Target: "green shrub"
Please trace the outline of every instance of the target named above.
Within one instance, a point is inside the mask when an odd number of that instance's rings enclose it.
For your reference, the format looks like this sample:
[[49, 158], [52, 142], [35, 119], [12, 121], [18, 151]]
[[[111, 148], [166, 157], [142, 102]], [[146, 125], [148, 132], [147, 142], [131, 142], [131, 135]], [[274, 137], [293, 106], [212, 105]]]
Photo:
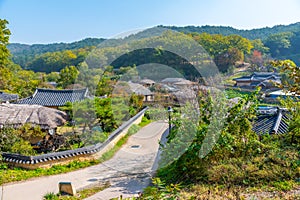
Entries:
[[12, 145], [11, 150], [12, 153], [16, 153], [24, 155], [32, 155], [36, 154], [36, 153], [33, 148], [29, 142], [30, 141], [26, 141], [22, 139], [20, 139], [20, 140], [16, 142]]
[[149, 124], [150, 122], [151, 124], [151, 120], [144, 116], [143, 115], [141, 122], [139, 124], [140, 127], [143, 127]]
[[49, 192], [51, 193], [47, 193], [46, 196], [45, 194], [43, 199], [46, 200], [59, 200], [59, 197], [55, 194], [53, 192]]
[[288, 191], [292, 189], [294, 184], [293, 182], [289, 181], [280, 181], [278, 182], [272, 182], [272, 186], [273, 186], [278, 190], [283, 191], [281, 190], [285, 191]]
[[127, 134], [130, 135], [132, 135], [136, 133], [140, 130], [140, 126], [135, 124], [131, 125], [131, 126], [128, 130]]

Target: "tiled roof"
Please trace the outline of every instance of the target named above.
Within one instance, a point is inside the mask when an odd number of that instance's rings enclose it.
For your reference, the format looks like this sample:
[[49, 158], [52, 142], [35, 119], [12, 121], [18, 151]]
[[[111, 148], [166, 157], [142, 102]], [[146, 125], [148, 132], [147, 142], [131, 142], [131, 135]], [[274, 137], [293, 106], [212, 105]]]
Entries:
[[288, 119], [289, 121], [288, 112], [285, 110], [280, 108], [276, 108], [272, 107], [274, 108], [265, 109], [264, 111], [260, 111], [256, 120], [254, 121], [253, 126], [253, 130], [258, 134], [267, 134], [265, 133], [272, 134], [282, 134], [287, 132], [288, 130]]
[[38, 88], [32, 96], [24, 99], [22, 99], [16, 102], [18, 104], [33, 104], [47, 106], [62, 106], [66, 104], [66, 102], [74, 102], [81, 101], [88, 97], [88, 90], [87, 88], [83, 89], [63, 90], [59, 90], [45, 89]]
[[241, 76], [243, 77], [235, 78], [232, 80], [239, 81], [250, 81], [251, 79], [251, 77], [249, 76]]
[[16, 94], [10, 94], [2, 92], [0, 92], [0, 102], [3, 102], [16, 100], [20, 97]]
[[276, 76], [280, 76], [279, 73], [275, 72], [255, 72], [254, 71], [253, 76], [263, 77]]
[[280, 79], [281, 79], [280, 75], [278, 73], [270, 72], [255, 72], [250, 76], [244, 76], [237, 78], [236, 78], [232, 80], [239, 81], [249, 81], [260, 82], [268, 80], [272, 80], [276, 82], [280, 83]]

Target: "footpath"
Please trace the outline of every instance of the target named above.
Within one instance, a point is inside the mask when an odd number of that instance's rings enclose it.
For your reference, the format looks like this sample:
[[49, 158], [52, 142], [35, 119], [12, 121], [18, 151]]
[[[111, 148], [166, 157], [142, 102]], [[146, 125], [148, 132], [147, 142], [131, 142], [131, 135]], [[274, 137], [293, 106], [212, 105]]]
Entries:
[[135, 134], [131, 136], [126, 144], [117, 152], [113, 158], [100, 164], [83, 169], [63, 174], [36, 178], [22, 182], [12, 183], [4, 185], [0, 190], [0, 194], [1, 200], [41, 200], [45, 194], [52, 192], [54, 193], [58, 193], [58, 182], [71, 182], [73, 186], [77, 190], [84, 188], [92, 184], [110, 182], [110, 187], [86, 199], [87, 200], [106, 200], [117, 197], [131, 197], [135, 196], [150, 184], [152, 176], [156, 169], [157, 163], [157, 158], [159, 147], [159, 141], [165, 137], [168, 126], [168, 124], [161, 121], [150, 123]]

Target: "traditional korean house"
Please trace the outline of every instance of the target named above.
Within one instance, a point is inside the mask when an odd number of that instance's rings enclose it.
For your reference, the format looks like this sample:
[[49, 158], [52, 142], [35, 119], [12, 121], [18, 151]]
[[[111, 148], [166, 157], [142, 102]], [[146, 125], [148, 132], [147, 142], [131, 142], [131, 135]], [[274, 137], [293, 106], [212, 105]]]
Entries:
[[281, 82], [281, 78], [279, 74], [275, 72], [254, 72], [253, 74], [249, 76], [245, 76], [238, 78], [233, 79], [235, 82], [236, 80], [235, 86], [240, 87], [254, 88], [259, 86], [260, 87], [264, 89], [277, 88], [276, 84], [280, 84]]
[[[66, 122], [68, 117], [65, 112], [50, 108], [45, 107], [38, 105], [24, 105], [16, 104], [4, 103], [0, 105], [0, 128], [9, 127], [18, 128], [26, 124], [28, 124], [33, 127], [36, 126], [40, 126], [40, 128], [51, 135], [55, 134], [56, 127], [63, 126]], [[33, 141], [29, 141], [32, 143], [35, 143], [43, 138], [33, 138]]]
[[83, 89], [75, 89], [61, 90], [47, 89], [37, 88], [35, 92], [32, 96], [22, 99], [15, 103], [19, 104], [40, 105], [52, 108], [56, 108], [57, 109], [58, 107], [63, 106], [68, 102], [78, 102], [84, 100], [85, 98], [89, 98], [88, 90], [87, 88]]
[[150, 102], [154, 101], [154, 93], [149, 90], [149, 89], [144, 86], [140, 84], [129, 82], [128, 83], [128, 84], [130, 88], [130, 90], [134, 93], [138, 95], [142, 95], [144, 96], [144, 100], [142, 101], [146, 102]]
[[253, 124], [253, 129], [256, 133], [260, 135], [263, 134], [283, 134], [288, 132], [288, 122], [289, 118], [288, 111], [285, 109], [277, 107], [262, 107], [258, 109], [257, 114], [257, 120], [256, 118]]
[[143, 86], [148, 88], [154, 86], [156, 82], [150, 79], [143, 79], [139, 81], [139, 84], [143, 85]]
[[0, 103], [12, 102], [18, 100], [19, 96], [16, 94], [11, 94], [3, 92], [0, 91]]

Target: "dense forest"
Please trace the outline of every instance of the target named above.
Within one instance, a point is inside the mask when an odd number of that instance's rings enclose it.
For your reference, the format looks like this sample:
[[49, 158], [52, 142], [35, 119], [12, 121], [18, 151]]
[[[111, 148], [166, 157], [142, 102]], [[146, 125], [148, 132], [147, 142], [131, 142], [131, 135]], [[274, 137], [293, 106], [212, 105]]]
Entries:
[[85, 49], [89, 47], [96, 46], [106, 39], [88, 38], [87, 38], [82, 40], [70, 43], [64, 43], [42, 44], [35, 44], [31, 45], [15, 43], [8, 44], [8, 48], [13, 56], [12, 55], [12, 60], [17, 64], [18, 64], [24, 68], [27, 68], [28, 63], [30, 63], [38, 56], [45, 53], [53, 52], [57, 52], [61, 51], [70, 50]]
[[[247, 30], [241, 30], [230, 27], [218, 26], [203, 26], [199, 27], [193, 26], [180, 27], [170, 26], [160, 26], [148, 29], [138, 33], [134, 34], [122, 39], [116, 39], [114, 42], [116, 46], [120, 43], [132, 40], [132, 39], [139, 40], [160, 35], [168, 29], [178, 31], [190, 35], [200, 43], [210, 54], [218, 65], [218, 60], [224, 56], [224, 51], [220, 51], [222, 55], [217, 55], [211, 52], [210, 47], [207, 48], [206, 44], [211, 43], [212, 39], [221, 44], [226, 44], [227, 41], [221, 41], [218, 37], [231, 38], [235, 35], [238, 35], [244, 38], [244, 40], [249, 40], [253, 46], [252, 50], [256, 50], [265, 56], [277, 59], [291, 59], [299, 65], [300, 64], [299, 53], [297, 48], [300, 44], [300, 23], [296, 23], [285, 26], [281, 25], [257, 29]], [[71, 43], [37, 44], [29, 45], [13, 43], [7, 46], [11, 53], [13, 62], [19, 65], [24, 69], [28, 69], [38, 72], [44, 72], [49, 73], [53, 71], [57, 72], [67, 66], [78, 66], [95, 47], [102, 43], [106, 39], [88, 38], [83, 40]], [[133, 60], [128, 63], [139, 65]], [[225, 63], [225, 71], [230, 67]], [[231, 48], [229, 52], [236, 51]], [[219, 46], [213, 50], [214, 51], [218, 50]], [[243, 54], [238, 57], [244, 56]], [[210, 37], [207, 35], [213, 35]], [[199, 42], [199, 36], [201, 39]]]
[[236, 34], [249, 39], [252, 40], [256, 39], [260, 39], [264, 40], [268, 38], [270, 36], [274, 34], [276, 34], [284, 32], [296, 32], [300, 31], [300, 23], [293, 23], [295, 24], [285, 25], [279, 25], [272, 27], [259, 28], [255, 29], [245, 30], [236, 29], [232, 27], [226, 26], [208, 26], [210, 25], [202, 26], [187, 26], [183, 27], [169, 26], [159, 26], [161, 27], [174, 30], [179, 32], [190, 33], [194, 32], [201, 33], [217, 34], [228, 35]]

